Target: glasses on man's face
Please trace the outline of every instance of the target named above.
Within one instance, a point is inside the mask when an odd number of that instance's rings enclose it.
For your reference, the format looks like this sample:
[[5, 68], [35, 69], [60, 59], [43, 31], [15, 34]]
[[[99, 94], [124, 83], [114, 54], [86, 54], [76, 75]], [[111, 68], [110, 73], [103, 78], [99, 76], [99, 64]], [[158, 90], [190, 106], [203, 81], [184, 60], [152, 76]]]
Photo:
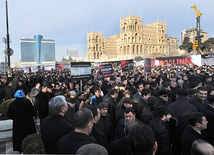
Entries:
[[167, 98], [169, 96], [167, 95], [162, 95], [162, 97]]

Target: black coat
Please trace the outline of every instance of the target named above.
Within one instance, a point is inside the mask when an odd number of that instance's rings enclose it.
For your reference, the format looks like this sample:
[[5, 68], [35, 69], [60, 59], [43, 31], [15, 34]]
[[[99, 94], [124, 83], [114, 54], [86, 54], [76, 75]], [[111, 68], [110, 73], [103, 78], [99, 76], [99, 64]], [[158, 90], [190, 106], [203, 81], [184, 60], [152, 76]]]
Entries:
[[153, 108], [147, 105], [146, 104], [142, 111], [141, 116], [141, 117], [140, 121], [146, 124], [150, 124], [149, 123], [152, 119], [156, 119], [155, 118], [154, 110], [152, 109]]
[[18, 85], [16, 86], [15, 91], [23, 89], [21, 90], [24, 90], [24, 94], [27, 95], [28, 93], [28, 89], [26, 85], [24, 84], [20, 85], [22, 86]]
[[209, 141], [213, 146], [214, 144], [214, 108], [209, 105], [205, 106], [202, 110], [202, 111], [204, 114], [208, 122], [206, 131], [208, 135]]
[[144, 99], [143, 100], [141, 96], [137, 91], [137, 93], [133, 95], [133, 100], [136, 104], [136, 118], [140, 120], [141, 118], [141, 114], [142, 110], [146, 104], [146, 101]]
[[208, 102], [205, 98], [204, 105], [201, 101], [200, 103], [200, 99], [196, 96], [198, 95], [193, 96], [193, 97], [189, 99], [189, 103], [190, 103], [196, 107], [198, 111], [198, 112], [202, 112], [202, 110], [207, 104], [208, 106]]
[[204, 139], [204, 136], [201, 134], [200, 134], [193, 129], [190, 125], [188, 125], [185, 130], [182, 136], [181, 141], [182, 155], [190, 155], [191, 153], [191, 147], [193, 142], [198, 139]]
[[5, 86], [4, 89], [4, 99], [6, 100], [10, 99], [14, 97], [14, 92], [12, 88], [8, 86]]
[[77, 132], [71, 132], [70, 134], [66, 135], [59, 139], [59, 141], [57, 143], [57, 152], [60, 154], [75, 154], [80, 147], [84, 145], [94, 143], [96, 144], [97, 142], [93, 136], [89, 136], [85, 134]]
[[163, 101], [160, 97], [156, 98], [158, 99], [157, 106], [158, 107], [159, 106], [163, 106], [161, 105], [165, 106], [168, 106], [169, 104], [168, 100], [167, 102]]
[[57, 152], [56, 145], [57, 147], [57, 141], [63, 136], [67, 134], [68, 134], [73, 131], [73, 127], [71, 125], [63, 116], [59, 115], [51, 115], [47, 117], [42, 121], [41, 128], [42, 139], [45, 146], [46, 155], [47, 154], [56, 154]]
[[115, 140], [110, 143], [110, 154], [113, 155], [121, 155], [119, 154], [124, 155], [131, 154], [131, 147], [130, 149], [127, 137], [123, 137], [123, 138]]
[[49, 105], [48, 103], [50, 99], [50, 94], [48, 93], [44, 93], [41, 91], [40, 90], [39, 94], [36, 95], [35, 100], [35, 109], [38, 110], [38, 117], [41, 119], [43, 119], [48, 116]]
[[110, 114], [109, 116], [108, 112], [106, 116], [102, 116], [101, 114], [99, 122], [98, 121], [97, 126], [99, 126], [99, 129], [103, 132], [104, 132], [105, 135], [109, 142], [110, 142], [110, 133], [111, 127]]
[[109, 145], [108, 147], [108, 141], [103, 131], [101, 131], [101, 130], [97, 124], [94, 124], [93, 127], [91, 134], [96, 140], [97, 142], [97, 144], [101, 145], [107, 149], [108, 151], [109, 147], [108, 149]]
[[33, 118], [34, 114], [34, 108], [32, 104], [29, 99], [23, 98], [16, 98], [10, 105], [7, 114], [8, 118], [12, 119], [13, 121], [13, 147], [14, 151], [18, 151], [22, 152], [21, 145], [22, 140], [27, 136], [33, 133], [37, 133], [36, 132], [35, 126]]
[[64, 117], [65, 117], [70, 120], [68, 121], [71, 122], [72, 122], [74, 114], [75, 114], [75, 108], [72, 108], [68, 103], [68, 109], [65, 114]]
[[149, 125], [152, 129], [155, 135], [155, 140], [157, 141], [158, 145], [158, 151], [157, 149], [156, 155], [167, 155], [171, 154], [170, 139], [170, 130], [167, 123], [163, 121], [158, 117], [159, 118], [154, 119], [149, 122]]

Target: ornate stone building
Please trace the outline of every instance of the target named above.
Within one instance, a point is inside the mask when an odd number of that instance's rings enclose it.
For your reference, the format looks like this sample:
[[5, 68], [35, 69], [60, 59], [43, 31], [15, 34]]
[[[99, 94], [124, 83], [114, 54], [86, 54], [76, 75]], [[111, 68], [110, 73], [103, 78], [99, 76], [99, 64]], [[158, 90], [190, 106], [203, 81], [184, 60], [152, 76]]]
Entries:
[[[140, 56], [144, 58], [159, 57], [163, 57], [173, 51], [168, 51], [169, 53], [167, 53], [167, 46], [172, 46], [168, 43], [167, 45], [167, 26], [166, 22], [162, 22], [158, 21], [150, 24], [144, 25], [142, 23], [142, 17], [137, 17], [131, 15], [120, 20], [120, 34], [113, 35], [109, 38], [102, 38], [102, 32], [91, 32], [87, 34], [87, 48], [86, 59], [89, 61], [96, 61], [94, 62], [103, 61], [109, 61], [129, 59], [133, 59], [137, 56]], [[178, 42], [176, 42], [177, 46], [178, 49]]]

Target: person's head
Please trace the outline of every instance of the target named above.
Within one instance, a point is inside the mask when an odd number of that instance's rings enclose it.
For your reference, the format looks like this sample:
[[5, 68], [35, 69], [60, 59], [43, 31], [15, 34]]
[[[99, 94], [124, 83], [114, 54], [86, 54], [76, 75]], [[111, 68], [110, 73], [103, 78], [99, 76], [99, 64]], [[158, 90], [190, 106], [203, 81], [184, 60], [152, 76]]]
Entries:
[[134, 77], [130, 77], [129, 80], [129, 82], [134, 83], [134, 79], [135, 81]]
[[207, 90], [208, 95], [214, 95], [214, 86], [210, 85], [204, 86], [208, 89]]
[[97, 154], [102, 155], [108, 155], [108, 153], [106, 149], [107, 148], [105, 148], [102, 146], [98, 144], [93, 144], [93, 143], [91, 144], [87, 144], [82, 146], [77, 150], [76, 155], [87, 155], [85, 154], [90, 155], [99, 155]]
[[126, 138], [127, 137], [129, 132], [133, 127], [138, 125], [139, 123], [138, 122], [133, 120], [134, 121], [128, 121], [127, 124], [126, 123], [124, 130]]
[[140, 154], [147, 155], [154, 155], [157, 150], [157, 143], [155, 142], [155, 138], [154, 134], [152, 130], [149, 126], [141, 124], [138, 125], [134, 127], [129, 131], [128, 138], [129, 145], [133, 153], [133, 155], [142, 155]]
[[102, 116], [106, 116], [108, 111], [108, 104], [106, 102], [103, 102], [99, 103], [98, 107], [100, 110], [100, 112]]
[[171, 81], [170, 84], [172, 88], [175, 88], [177, 86], [177, 82], [175, 81]]
[[186, 81], [188, 80], [188, 76], [187, 75], [183, 75], [183, 80]]
[[148, 99], [151, 95], [151, 91], [148, 89], [143, 89], [141, 93], [141, 95], [145, 100], [149, 100]]
[[83, 132], [88, 135], [90, 135], [91, 131], [93, 127], [93, 114], [91, 110], [85, 108], [81, 108], [83, 109], [78, 110], [73, 117], [73, 124], [75, 128], [75, 131], [78, 132]]
[[82, 100], [84, 103], [88, 103], [89, 101], [89, 94], [85, 94], [82, 96]]
[[178, 79], [178, 84], [179, 86], [183, 86], [183, 82], [184, 82], [181, 78], [179, 81]]
[[199, 87], [198, 86], [197, 91], [196, 93], [198, 98], [202, 100], [205, 100], [207, 96], [207, 88], [205, 87]]
[[203, 130], [207, 128], [207, 123], [208, 123], [206, 119], [206, 118], [203, 113], [199, 112], [194, 112], [188, 115], [189, 119], [189, 123], [196, 131], [200, 131]]
[[156, 97], [154, 96], [150, 96], [147, 101], [147, 105], [153, 108], [156, 107], [158, 101]]
[[169, 94], [167, 90], [165, 89], [161, 89], [159, 92], [159, 97], [165, 102], [169, 101], [168, 100], [168, 96]]
[[47, 89], [48, 92], [51, 93], [52, 93], [52, 88], [54, 87], [50, 84], [48, 84]]
[[127, 97], [126, 96], [123, 100], [123, 106], [127, 108], [133, 107], [134, 102], [131, 98]]
[[99, 122], [100, 118], [100, 109], [96, 106], [92, 106], [88, 108], [92, 111], [93, 117], [93, 123], [97, 124]]
[[76, 91], [71, 91], [70, 94], [70, 98], [75, 98], [76, 96]]
[[114, 89], [113, 88], [110, 92], [111, 97], [115, 99], [118, 97], [118, 90]]
[[159, 106], [157, 107], [158, 115], [161, 119], [162, 120], [165, 122], [169, 122], [171, 117], [171, 113], [172, 113], [170, 109], [168, 107], [164, 106]]
[[65, 112], [68, 110], [68, 106], [64, 96], [60, 95], [58, 96], [56, 96], [52, 98], [49, 102], [49, 110], [52, 115], [60, 115], [64, 116]]
[[127, 84], [127, 79], [125, 78], [123, 78], [122, 81], [123, 85], [124, 83], [126, 87]]
[[116, 83], [119, 84], [121, 83], [121, 77], [119, 76], [117, 77], [116, 78]]
[[178, 95], [176, 96], [180, 96], [187, 97], [188, 95], [188, 91], [184, 89], [177, 89], [176, 94]]
[[206, 75], [205, 78], [206, 81], [211, 82], [212, 82], [212, 77], [210, 75]]
[[191, 88], [187, 90], [189, 91], [188, 92], [189, 96], [194, 96], [196, 93], [196, 89]]
[[67, 103], [73, 108], [75, 108], [76, 103], [76, 99], [74, 98], [66, 98]]
[[85, 85], [83, 88], [84, 90], [87, 94], [90, 93], [90, 86], [89, 85]]
[[131, 120], [135, 120], [135, 112], [133, 108], [126, 108], [124, 112], [124, 117], [126, 122], [130, 121]]
[[143, 84], [145, 89], [149, 89], [150, 87], [150, 82], [149, 81], [145, 81]]
[[75, 84], [75, 89], [78, 90], [79, 90], [79, 84], [77, 84], [79, 83]]
[[101, 93], [101, 91], [99, 87], [95, 87], [94, 90], [96, 96], [99, 97], [100, 97]]
[[191, 149], [191, 153], [193, 153], [190, 155], [212, 155], [214, 154], [214, 150], [213, 146], [206, 141], [201, 139], [197, 139], [199, 140], [195, 140], [192, 145]]
[[39, 89], [41, 84], [40, 83], [36, 83], [35, 85], [37, 89]]
[[48, 85], [43, 85], [41, 90], [44, 94], [45, 93], [48, 91]]
[[23, 82], [21, 81], [23, 80], [19, 80], [18, 83], [19, 86], [21, 86]]
[[138, 83], [140, 84], [137, 84], [136, 88], [139, 93], [141, 93], [144, 88], [143, 83]]

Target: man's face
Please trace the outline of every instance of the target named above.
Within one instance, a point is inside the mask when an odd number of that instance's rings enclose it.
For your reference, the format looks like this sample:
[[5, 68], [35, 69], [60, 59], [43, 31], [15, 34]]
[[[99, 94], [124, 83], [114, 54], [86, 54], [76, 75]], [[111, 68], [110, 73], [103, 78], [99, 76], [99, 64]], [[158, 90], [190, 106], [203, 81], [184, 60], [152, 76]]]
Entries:
[[121, 77], [117, 77], [116, 80], [117, 85], [118, 84], [121, 83]]
[[167, 122], [169, 122], [171, 117], [171, 114], [167, 114], [165, 120]]
[[203, 116], [202, 119], [202, 123], [201, 124], [199, 123], [200, 124], [199, 128], [202, 130], [206, 129], [207, 127], [207, 123], [208, 123], [205, 116]]
[[175, 82], [171, 84], [171, 87], [175, 88], [176, 86], [176, 82]]
[[181, 86], [183, 85], [183, 82], [178, 82], [178, 85]]
[[185, 76], [183, 78], [184, 81], [188, 80], [188, 78], [189, 77]]
[[96, 91], [96, 96], [99, 97], [100, 97], [101, 93], [101, 90], [97, 90], [99, 91]]
[[101, 109], [97, 108], [97, 113], [96, 120], [95, 120], [97, 124], [99, 122], [101, 113], [100, 114], [100, 110]]
[[150, 93], [146, 95], [143, 95], [143, 96], [147, 101], [150, 96], [151, 98], [151, 93]]
[[206, 99], [207, 95], [207, 91], [198, 90], [200, 91], [198, 92], [197, 93], [198, 98], [202, 100]]
[[130, 81], [132, 83], [134, 83], [134, 78], [131, 78]]
[[124, 113], [124, 116], [126, 123], [131, 120], [135, 120], [135, 114], [134, 114], [131, 112], [127, 113], [128, 114]]
[[124, 80], [122, 83], [126, 85], [127, 85], [127, 80]]
[[205, 81], [212, 82], [212, 77], [210, 77], [206, 79], [207, 80]]
[[139, 85], [138, 93], [139, 91], [141, 93], [144, 88], [142, 83], [141, 85]]
[[146, 84], [148, 85], [145, 85], [145, 89], [149, 89], [150, 88], [150, 84]]
[[102, 116], [106, 116], [107, 114], [108, 108], [102, 108], [100, 111], [100, 112]]
[[168, 100], [168, 94], [162, 94], [164, 95], [160, 95], [160, 97], [163, 101], [167, 102]]

